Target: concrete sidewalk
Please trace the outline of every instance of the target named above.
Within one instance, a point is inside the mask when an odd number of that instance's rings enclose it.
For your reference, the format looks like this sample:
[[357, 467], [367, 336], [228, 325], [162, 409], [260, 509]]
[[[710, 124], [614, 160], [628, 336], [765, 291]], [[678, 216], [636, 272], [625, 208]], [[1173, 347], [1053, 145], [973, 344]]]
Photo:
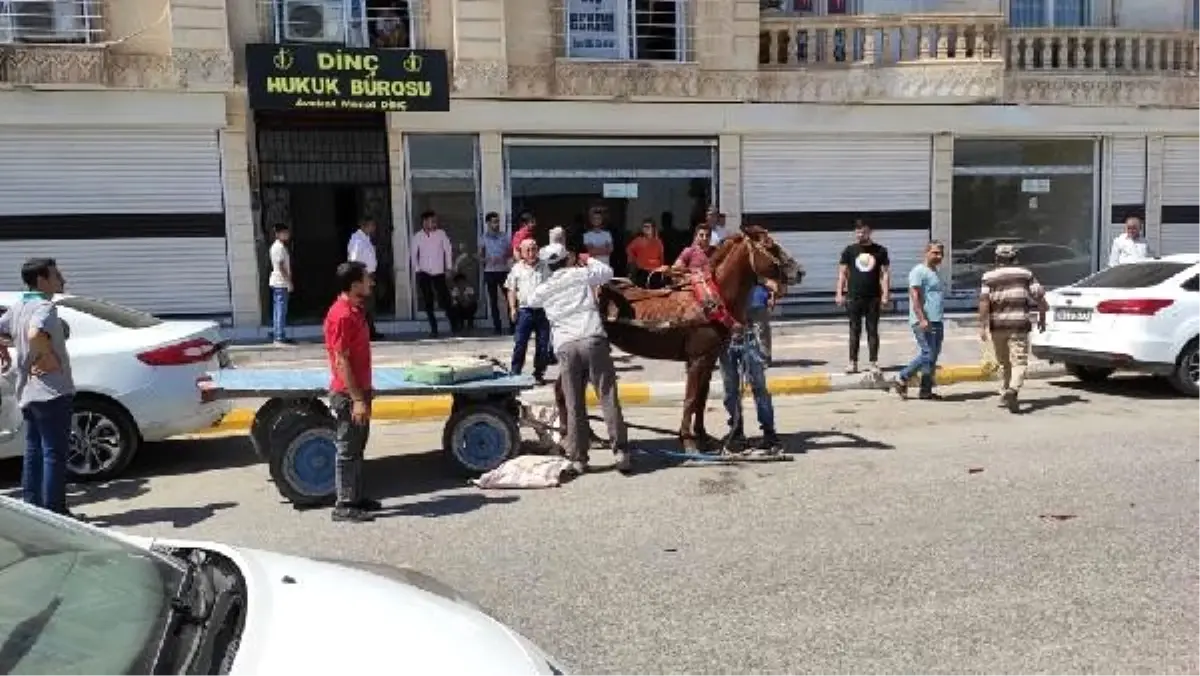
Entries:
[[[815, 373], [801, 375], [768, 377], [768, 388], [772, 395], [781, 396], [820, 394], [851, 390], [886, 390], [890, 381], [886, 373], [881, 378], [870, 374]], [[450, 414], [453, 400], [448, 396], [423, 397], [383, 397], [373, 402], [372, 419], [381, 422], [395, 422], [447, 418]], [[656, 382], [618, 382], [618, 392], [623, 407], [654, 407], [678, 405], [682, 403], [685, 386], [683, 382], [660, 381]], [[996, 374], [978, 364], [938, 367], [937, 382], [939, 386], [993, 380]], [[257, 409], [251, 408], [233, 409], [211, 432], [239, 432], [248, 430]], [[1035, 362], [1029, 365], [1028, 378], [1035, 379], [1056, 377], [1063, 374], [1061, 366]], [[530, 404], [553, 405], [553, 390], [549, 387], [540, 387], [521, 395], [522, 401]], [[714, 377], [708, 401], [719, 403], [723, 395], [723, 388], [719, 377]], [[593, 390], [588, 390], [588, 405], [594, 408], [598, 403]]]

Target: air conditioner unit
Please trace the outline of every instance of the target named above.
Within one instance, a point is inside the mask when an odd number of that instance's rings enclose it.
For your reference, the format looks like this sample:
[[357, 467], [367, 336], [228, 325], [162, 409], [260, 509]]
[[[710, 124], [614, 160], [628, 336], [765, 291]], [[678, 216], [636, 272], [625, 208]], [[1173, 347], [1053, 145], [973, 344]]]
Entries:
[[12, 36], [16, 42], [85, 42], [88, 36], [86, 11], [84, 3], [73, 0], [7, 0]]
[[342, 0], [280, 0], [283, 8], [282, 25], [282, 33], [285, 41], [300, 42], [345, 43], [347, 34]]

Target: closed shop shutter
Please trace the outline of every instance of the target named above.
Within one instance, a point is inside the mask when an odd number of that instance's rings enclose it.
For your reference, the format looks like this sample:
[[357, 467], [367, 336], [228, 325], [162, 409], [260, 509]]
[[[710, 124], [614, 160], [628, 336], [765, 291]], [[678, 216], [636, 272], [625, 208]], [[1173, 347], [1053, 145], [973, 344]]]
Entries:
[[1105, 246], [1123, 231], [1124, 221], [1129, 215], [1145, 216], [1146, 141], [1145, 137], [1116, 137], [1111, 140], [1108, 172], [1110, 176], [1109, 192], [1111, 205], [1109, 226], [1106, 230]]
[[1200, 253], [1200, 171], [1200, 137], [1167, 137], [1164, 142], [1162, 178], [1162, 224], [1160, 246], [1161, 253], [1165, 255], [1179, 253]]
[[125, 128], [5, 128], [0, 129], [0, 274], [10, 274], [5, 289], [18, 283], [15, 272], [30, 255], [56, 257], [67, 277], [69, 292], [100, 297], [154, 313], [176, 315], [224, 315], [231, 311], [224, 223], [220, 152], [216, 130]]
[[932, 139], [927, 136], [865, 136], [814, 138], [745, 138], [742, 146], [743, 222], [761, 222], [806, 267], [805, 283], [791, 290], [785, 304], [826, 303], [835, 290], [838, 257], [852, 239], [854, 219], [861, 218], [874, 229], [874, 239], [889, 249], [893, 272], [893, 287], [903, 289], [906, 271], [921, 260], [924, 246], [929, 241]]

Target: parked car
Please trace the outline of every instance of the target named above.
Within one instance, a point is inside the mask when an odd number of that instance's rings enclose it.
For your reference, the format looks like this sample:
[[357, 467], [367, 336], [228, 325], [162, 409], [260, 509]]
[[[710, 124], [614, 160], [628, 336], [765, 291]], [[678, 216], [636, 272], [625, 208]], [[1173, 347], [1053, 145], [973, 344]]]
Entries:
[[389, 672], [424, 674], [562, 674], [562, 669], [526, 638], [494, 619], [453, 589], [417, 571], [388, 565], [312, 560], [216, 543], [136, 537], [104, 530], [0, 496], [0, 586], [5, 590], [0, 624], [5, 646], [7, 673], [176, 674], [374, 673]]
[[994, 252], [997, 245], [1004, 244], [1013, 244], [1025, 242], [1025, 238], [1013, 236], [1003, 236], [987, 238], [972, 239], [962, 243], [960, 247], [952, 249], [952, 261], [955, 266], [961, 265], [971, 265], [983, 263], [991, 263], [994, 259]]
[[1200, 357], [1197, 352], [1200, 333], [1200, 254], [1182, 254], [1111, 267], [1071, 285], [1048, 293], [1047, 300], [1050, 306], [1045, 333], [1034, 333], [1031, 342], [1033, 353], [1037, 358], [1064, 364], [1070, 373], [1084, 382], [1100, 382], [1119, 369], [1163, 376], [1181, 393], [1194, 397], [1200, 393]]
[[[53, 298], [68, 332], [67, 344], [76, 390], [68, 471], [76, 480], [107, 480], [121, 473], [131, 462], [142, 442], [152, 442], [211, 427], [230, 410], [228, 401], [209, 401], [206, 393], [207, 373], [229, 365], [219, 326], [213, 321], [169, 321], [111, 302], [82, 296], [60, 295]], [[0, 379], [0, 459], [23, 455], [24, 449], [23, 423], [14, 401], [14, 374], [10, 372]], [[0, 292], [0, 313], [12, 306], [20, 294]]]
[[[1091, 254], [1080, 252], [1063, 245], [1023, 242], [1012, 244], [1017, 252], [1018, 264], [1032, 271], [1042, 284], [1051, 288], [1071, 284], [1088, 275], [1093, 269]], [[994, 245], [988, 245], [971, 263], [962, 265], [955, 263], [952, 270], [953, 288], [979, 288], [984, 273], [994, 265]]]

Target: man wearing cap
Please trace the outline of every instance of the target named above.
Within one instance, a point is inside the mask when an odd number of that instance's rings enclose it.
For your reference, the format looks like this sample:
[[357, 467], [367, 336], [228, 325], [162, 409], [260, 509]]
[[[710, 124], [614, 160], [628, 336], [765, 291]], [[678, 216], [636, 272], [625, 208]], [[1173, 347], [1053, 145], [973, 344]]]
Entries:
[[981, 341], [990, 342], [1001, 371], [1000, 402], [1014, 413], [1018, 412], [1018, 393], [1025, 379], [1029, 352], [1029, 334], [1031, 330], [1030, 311], [1036, 307], [1038, 314], [1038, 331], [1044, 331], [1047, 305], [1044, 298], [1044, 290], [1031, 271], [1018, 265], [1016, 248], [1005, 243], [995, 248], [996, 266], [983, 275], [978, 308]]
[[559, 364], [559, 378], [556, 384], [556, 399], [566, 419], [566, 433], [563, 443], [573, 471], [580, 474], [587, 471], [591, 432], [586, 405], [586, 390], [589, 380], [597, 391], [609, 438], [612, 443], [618, 471], [626, 474], [632, 468], [627, 450], [627, 435], [616, 387], [616, 375], [609, 344], [596, 302], [596, 289], [613, 278], [613, 269], [596, 258], [574, 257], [563, 244], [554, 243], [542, 248], [538, 258], [552, 273], [530, 293], [528, 302], [531, 307], [543, 309], [551, 327], [552, 342]]

